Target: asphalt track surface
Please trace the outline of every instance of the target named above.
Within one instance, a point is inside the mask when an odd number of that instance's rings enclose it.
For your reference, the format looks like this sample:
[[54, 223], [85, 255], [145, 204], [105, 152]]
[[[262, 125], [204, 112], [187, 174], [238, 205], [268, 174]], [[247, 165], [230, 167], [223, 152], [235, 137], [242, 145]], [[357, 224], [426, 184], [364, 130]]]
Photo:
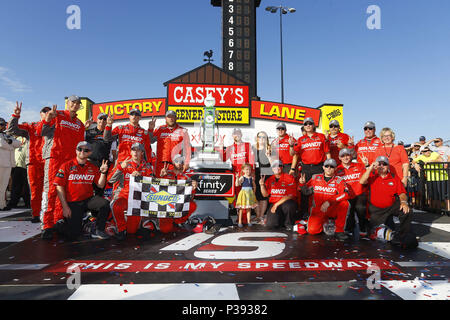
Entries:
[[226, 301], [243, 300], [256, 301], [291, 300], [450, 300], [449, 270], [450, 242], [450, 217], [417, 211], [413, 213], [413, 230], [420, 238], [419, 249], [406, 251], [387, 243], [367, 239], [339, 241], [325, 235], [301, 235], [281, 229], [269, 230], [259, 225], [241, 228], [234, 226], [226, 227], [214, 235], [197, 234], [183, 230], [175, 233], [165, 234], [157, 233], [148, 240], [131, 235], [121, 243], [115, 239], [99, 240], [84, 237], [79, 241], [70, 243], [56, 237], [51, 241], [40, 240], [39, 224], [31, 224], [29, 211], [16, 210], [0, 214], [0, 300], [7, 300], [177, 300], [186, 301], [203, 300]]

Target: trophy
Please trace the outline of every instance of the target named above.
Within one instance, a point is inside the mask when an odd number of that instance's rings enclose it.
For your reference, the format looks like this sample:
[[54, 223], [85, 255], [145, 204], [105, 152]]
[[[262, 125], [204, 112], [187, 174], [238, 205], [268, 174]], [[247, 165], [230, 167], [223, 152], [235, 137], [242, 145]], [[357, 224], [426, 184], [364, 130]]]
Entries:
[[215, 142], [216, 133], [218, 133], [218, 128], [216, 128], [216, 117], [215, 98], [208, 94], [204, 101], [205, 105], [204, 110], [204, 116], [202, 122], [201, 128], [202, 132], [201, 134], [202, 142], [202, 149], [199, 155], [199, 159], [206, 161], [221, 161], [221, 155], [215, 151]]

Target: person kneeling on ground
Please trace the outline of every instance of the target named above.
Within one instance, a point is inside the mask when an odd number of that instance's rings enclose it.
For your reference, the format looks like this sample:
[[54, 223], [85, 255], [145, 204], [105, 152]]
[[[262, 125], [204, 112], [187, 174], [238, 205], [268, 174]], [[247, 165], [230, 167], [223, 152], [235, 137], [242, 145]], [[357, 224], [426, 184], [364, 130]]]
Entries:
[[288, 231], [292, 230], [297, 217], [296, 185], [295, 179], [292, 175], [282, 172], [283, 168], [283, 163], [278, 160], [273, 162], [271, 166], [274, 175], [272, 176], [264, 182], [265, 176], [263, 175], [260, 180], [259, 183], [261, 187], [261, 192], [264, 197], [269, 197], [269, 206], [267, 210], [266, 227], [272, 228], [285, 227]]
[[[403, 248], [414, 248], [418, 245], [416, 237], [411, 231], [411, 224], [412, 216], [407, 201], [406, 191], [399, 177], [390, 171], [388, 158], [380, 155], [367, 169], [360, 179], [360, 183], [369, 187], [369, 206], [371, 233], [371, 238], [380, 238], [388, 241]], [[397, 216], [401, 223], [397, 229], [393, 221], [393, 216]]]
[[194, 198], [196, 191], [197, 185], [197, 181], [191, 179], [191, 178], [188, 174], [194, 172], [189, 169], [185, 170], [185, 158], [177, 153], [172, 160], [173, 168], [169, 170], [169, 165], [167, 162], [163, 167], [160, 173], [161, 178], [173, 180], [186, 180], [187, 183], [192, 183], [192, 189], [190, 205], [188, 214], [182, 217], [178, 218], [163, 218], [159, 219], [159, 228], [162, 233], [167, 233], [177, 231], [179, 225], [181, 225], [185, 223], [196, 209], [196, 203], [194, 202]]
[[[56, 174], [55, 183], [57, 193], [62, 205], [64, 220], [59, 220], [56, 224], [56, 230], [63, 234], [68, 240], [74, 240], [82, 233], [82, 224], [83, 218], [87, 211], [90, 210], [97, 212], [96, 221], [96, 229], [92, 231], [92, 238], [106, 239], [110, 237], [104, 231], [106, 223], [110, 210], [109, 204], [107, 200], [99, 196], [94, 196], [93, 182], [101, 189], [105, 186], [108, 167], [107, 160], [103, 161], [100, 169], [96, 166], [87, 160], [92, 151], [92, 147], [87, 141], [83, 141], [77, 144], [76, 153], [76, 158], [63, 164]], [[51, 239], [52, 234], [49, 230], [47, 236], [43, 239]]]
[[113, 184], [113, 198], [110, 205], [113, 217], [116, 224], [117, 230], [115, 237], [120, 241], [125, 240], [127, 233], [135, 234], [139, 228], [143, 226], [140, 216], [125, 216], [125, 212], [128, 208], [128, 204], [129, 184], [131, 175], [135, 177], [140, 176], [149, 177], [153, 175], [153, 168], [150, 162], [146, 162], [144, 159], [145, 149], [143, 145], [139, 143], [134, 143], [131, 147], [131, 157], [127, 158], [125, 161], [119, 162], [109, 175], [108, 180], [109, 183]]
[[347, 214], [349, 209], [348, 192], [344, 179], [335, 175], [337, 164], [334, 159], [326, 159], [323, 166], [324, 173], [315, 175], [306, 183], [305, 175], [301, 174], [299, 181], [299, 187], [304, 195], [313, 195], [312, 204], [309, 210], [309, 216], [307, 226], [307, 232], [310, 234], [320, 234], [323, 230], [323, 224], [330, 218], [335, 218], [335, 224], [336, 228], [335, 237], [340, 240], [345, 240], [349, 238], [344, 231]]

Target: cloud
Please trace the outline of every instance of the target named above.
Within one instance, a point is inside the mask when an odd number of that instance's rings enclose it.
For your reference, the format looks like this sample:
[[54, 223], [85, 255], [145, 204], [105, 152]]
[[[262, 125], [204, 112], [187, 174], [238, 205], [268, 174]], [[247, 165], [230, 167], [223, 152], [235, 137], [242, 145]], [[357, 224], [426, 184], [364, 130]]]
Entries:
[[[4, 97], [0, 97], [0, 117], [6, 119], [4, 120], [9, 121], [16, 105], [16, 102], [10, 101]], [[24, 105], [22, 108], [20, 119], [20, 123], [25, 122], [35, 122], [40, 120], [40, 109], [36, 110], [37, 109], [26, 109]]]
[[14, 78], [14, 76], [10, 70], [4, 67], [0, 66], [0, 82], [1, 82], [7, 87], [14, 92], [27, 92], [31, 91], [31, 88], [19, 80]]

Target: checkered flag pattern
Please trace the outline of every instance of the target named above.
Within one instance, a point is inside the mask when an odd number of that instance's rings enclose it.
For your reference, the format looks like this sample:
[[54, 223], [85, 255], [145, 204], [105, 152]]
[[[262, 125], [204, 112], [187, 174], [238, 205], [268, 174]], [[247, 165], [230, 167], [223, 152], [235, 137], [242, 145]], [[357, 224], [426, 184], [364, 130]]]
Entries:
[[161, 218], [180, 218], [188, 214], [192, 195], [192, 186], [191, 181], [183, 180], [176, 180], [162, 179], [147, 177], [135, 177], [131, 176], [130, 179], [127, 215]]

